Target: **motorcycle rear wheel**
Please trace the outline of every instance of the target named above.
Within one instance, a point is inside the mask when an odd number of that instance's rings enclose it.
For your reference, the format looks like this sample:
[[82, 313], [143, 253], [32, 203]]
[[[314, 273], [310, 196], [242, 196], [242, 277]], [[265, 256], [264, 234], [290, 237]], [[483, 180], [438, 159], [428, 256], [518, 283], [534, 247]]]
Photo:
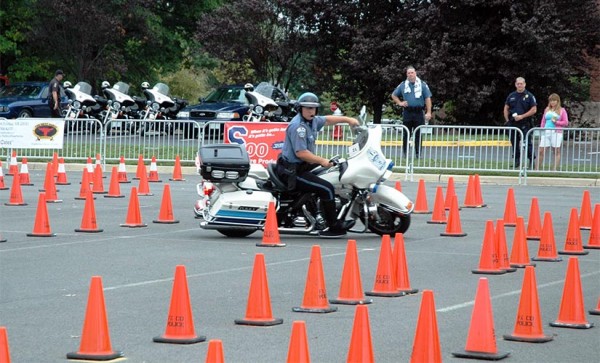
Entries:
[[[412, 216], [398, 213], [394, 213], [378, 205], [377, 212], [380, 218], [377, 220], [369, 218], [368, 222], [368, 229], [372, 232], [382, 236], [387, 234], [393, 237], [397, 233], [405, 233], [409, 228], [411, 221], [411, 217]], [[363, 213], [361, 213], [360, 219], [363, 224], [367, 224], [367, 222]]]
[[257, 231], [254, 229], [219, 229], [218, 232], [228, 237], [237, 238], [241, 238], [246, 237], [252, 234]]

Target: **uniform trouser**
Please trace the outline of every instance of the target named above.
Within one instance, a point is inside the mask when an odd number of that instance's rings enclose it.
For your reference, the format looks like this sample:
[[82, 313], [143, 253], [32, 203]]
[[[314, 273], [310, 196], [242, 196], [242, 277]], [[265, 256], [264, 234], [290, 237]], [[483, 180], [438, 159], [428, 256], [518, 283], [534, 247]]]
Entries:
[[[514, 131], [516, 132], [511, 132], [511, 144], [514, 151], [514, 160], [515, 164], [519, 164], [521, 160], [521, 142], [522, 138], [521, 133]], [[533, 159], [532, 157], [533, 153], [532, 138], [530, 134], [526, 141], [527, 145], [527, 157], [530, 163]], [[520, 128], [523, 135], [527, 135], [527, 132], [531, 129], [528, 127]]]
[[317, 194], [321, 200], [322, 211], [329, 226], [332, 226], [337, 220], [337, 216], [334, 198], [335, 198], [334, 187], [331, 183], [313, 174], [308, 170], [297, 175], [296, 182], [296, 190], [304, 191]]
[[54, 101], [52, 100], [53, 101], [49, 101], [49, 105], [51, 112], [51, 117], [56, 118], [61, 118], [63, 117], [60, 109], [60, 105], [59, 107], [55, 109], [54, 106]]
[[[414, 135], [414, 141], [415, 155], [419, 156], [421, 148], [421, 142], [420, 131], [415, 134], [415, 129], [417, 127], [425, 124], [424, 114], [422, 110], [412, 111], [404, 110], [403, 115], [403, 125], [407, 127], [411, 135]], [[403, 132], [403, 144], [402, 148], [405, 156], [407, 155], [408, 143], [408, 134], [405, 132]]]

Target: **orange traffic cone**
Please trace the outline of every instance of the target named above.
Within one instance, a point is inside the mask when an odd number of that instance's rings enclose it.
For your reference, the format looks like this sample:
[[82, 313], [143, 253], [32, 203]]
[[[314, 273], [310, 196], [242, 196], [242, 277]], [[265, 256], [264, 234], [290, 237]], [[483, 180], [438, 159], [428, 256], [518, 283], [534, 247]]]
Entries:
[[589, 310], [589, 314], [594, 315], [600, 315], [600, 298], [599, 296], [598, 302], [596, 306], [596, 308]]
[[118, 182], [121, 183], [130, 183], [127, 176], [126, 165], [125, 166], [124, 156], [120, 156], [120, 160], [118, 168]]
[[535, 268], [532, 266], [526, 266], [516, 318], [514, 329], [512, 334], [503, 336], [504, 340], [537, 343], [543, 343], [553, 340], [553, 336], [545, 335], [543, 331], [542, 320], [539, 303], [535, 273]]
[[291, 311], [298, 312], [325, 313], [337, 311], [337, 307], [331, 307], [327, 299], [326, 287], [323, 269], [320, 249], [320, 245], [312, 245], [311, 254], [305, 287], [303, 301], [301, 307], [293, 307]]
[[378, 265], [375, 277], [374, 287], [371, 291], [365, 292], [366, 295], [371, 296], [394, 297], [403, 296], [404, 294], [398, 291], [397, 288], [396, 275], [394, 269], [390, 236], [388, 235], [383, 235], [382, 238], [379, 257]]
[[290, 363], [310, 363], [310, 355], [308, 343], [308, 339], [306, 329], [306, 325], [304, 321], [294, 321], [292, 326], [292, 330], [288, 349], [287, 362]]
[[119, 225], [122, 227], [138, 228], [139, 227], [147, 227], [147, 224], [144, 224], [142, 221], [137, 190], [135, 187], [132, 187], [131, 192], [130, 200], [128, 208], [128, 212], [125, 223]]
[[538, 201], [538, 197], [533, 197], [531, 201], [531, 206], [530, 208], [528, 224], [527, 228], [526, 239], [531, 240], [540, 240], [541, 236], [542, 226], [540, 218], [540, 213]]
[[151, 161], [150, 168], [148, 176], [148, 182], [163, 182], [159, 178], [157, 166], [156, 161], [156, 157], [152, 155]]
[[90, 183], [89, 178], [89, 174], [86, 167], [83, 170], [79, 196], [74, 198], [74, 199], [81, 200], [86, 200], [87, 198], [88, 191], [91, 191]]
[[539, 244], [538, 253], [536, 257], [532, 258], [532, 260], [537, 261], [559, 262], [563, 260], [557, 253], [556, 249], [554, 232], [553, 230], [552, 217], [550, 212], [544, 212], [544, 220], [542, 228], [542, 234], [541, 239]]
[[592, 216], [591, 201], [590, 194], [589, 190], [584, 190], [582, 200], [580, 212], [579, 223], [579, 228], [587, 230], [591, 229], [592, 223]]
[[139, 154], [138, 159], [136, 174], [134, 178], [132, 179], [140, 179], [142, 174], [146, 174], [146, 171], [144, 161], [143, 154]]
[[118, 171], [117, 167], [113, 166], [111, 170], [111, 176], [108, 194], [104, 195], [105, 198], [124, 198], [124, 194], [121, 194], [119, 181], [118, 180], [119, 176], [118, 175]]
[[209, 340], [205, 362], [206, 363], [225, 363], [223, 348], [222, 341], [217, 339]]
[[93, 181], [92, 192], [95, 194], [103, 194], [108, 193], [104, 190], [103, 179], [103, 172], [102, 167], [100, 164], [96, 164], [94, 170], [94, 176]]
[[330, 299], [330, 303], [335, 304], [345, 304], [349, 305], [366, 304], [372, 303], [372, 299], [365, 299], [362, 286], [360, 270], [355, 240], [348, 240], [343, 270], [341, 280], [339, 294], [337, 299]]
[[563, 250], [558, 251], [559, 254], [568, 255], [586, 255], [590, 252], [585, 250], [584, 251], [583, 247], [578, 217], [576, 208], [571, 208], [570, 219], [567, 233]]
[[428, 214], [432, 212], [428, 209], [428, 205], [425, 187], [425, 183], [424, 179], [420, 179], [418, 186], [417, 195], [414, 208], [413, 213], [418, 214]]
[[47, 163], [46, 176], [44, 187], [46, 202], [51, 203], [62, 203], [62, 200], [58, 199], [57, 191], [54, 178], [52, 175], [54, 168], [53, 163]]
[[442, 236], [461, 237], [468, 235], [462, 231], [462, 230], [458, 205], [457, 197], [455, 194], [452, 198], [452, 207], [450, 210], [446, 227], [445, 232], [439, 234]]
[[0, 362], [5, 363], [11, 363], [9, 350], [8, 337], [7, 332], [5, 327], [0, 326]]
[[439, 338], [435, 305], [433, 291], [424, 289], [423, 293], [418, 317], [410, 362], [412, 363], [431, 362], [442, 362], [441, 348]]
[[453, 196], [456, 196], [455, 186], [454, 183], [454, 179], [453, 177], [449, 177], [448, 179], [446, 193], [445, 201], [444, 206], [446, 210], [450, 210], [452, 207], [452, 200]]
[[593, 327], [594, 323], [589, 323], [586, 319], [579, 267], [578, 258], [573, 256], [569, 258], [565, 280], [558, 318], [556, 321], [550, 323], [550, 326], [555, 327], [587, 329]]
[[517, 222], [513, 238], [513, 241], [511, 255], [509, 263], [511, 267], [520, 268], [524, 268], [527, 266], [535, 266], [535, 264], [530, 262], [527, 243], [525, 235], [524, 219], [521, 215], [517, 217]]
[[40, 193], [38, 200], [38, 205], [35, 218], [34, 227], [32, 233], [28, 233], [27, 236], [32, 237], [53, 237], [57, 235], [53, 233], [52, 234], [46, 204], [46, 200], [45, 193]]
[[58, 161], [57, 175], [56, 180], [56, 185], [70, 185], [71, 183], [67, 181], [67, 176], [65, 168], [64, 159], [65, 158], [60, 158]]
[[22, 158], [21, 168], [18, 176], [20, 180], [20, 184], [23, 186], [23, 185], [30, 186], [34, 184], [30, 182], [30, 177], [28, 169], [27, 158]]
[[153, 338], [153, 342], [163, 343], [186, 344], [191, 344], [205, 341], [207, 337], [197, 335], [195, 332], [193, 317], [187, 281], [185, 266], [181, 265], [176, 265], [175, 274], [166, 327], [164, 334]]
[[447, 218], [445, 212], [443, 192], [441, 186], [437, 186], [432, 217], [427, 223], [432, 224], [447, 224]]
[[138, 195], [141, 196], [151, 196], [154, 194], [150, 192], [150, 189], [149, 184], [145, 170], [145, 165], [142, 164], [142, 169], [143, 173], [140, 175], [138, 187]]
[[463, 206], [467, 208], [474, 208], [478, 207], [477, 203], [477, 199], [475, 194], [474, 177], [473, 175], [469, 175], [467, 187], [465, 193], [465, 197]]
[[182, 172], [180, 159], [179, 155], [176, 155], [174, 168], [173, 171], [172, 178], [169, 179], [172, 181], [185, 181], [185, 180], [182, 176]]
[[83, 214], [80, 228], [75, 230], [75, 232], [79, 232], [96, 233], [102, 232], [104, 229], [98, 229], [93, 196], [92, 191], [88, 191]]
[[[96, 155], [94, 169], [94, 171], [97, 166], [100, 166], [101, 169], [104, 173], [104, 167], [103, 167], [101, 155], [97, 153]], [[102, 178], [104, 178], [107, 176], [103, 175], [102, 174]]]
[[6, 190], [9, 188], [5, 186], [4, 176], [3, 171], [2, 162], [0, 159], [0, 190]]
[[244, 319], [236, 319], [234, 324], [258, 326], [269, 326], [283, 324], [283, 319], [277, 318], [273, 318], [270, 299], [266, 269], [265, 265], [264, 254], [257, 253], [255, 258], [251, 283], [250, 287], [246, 312]]
[[496, 249], [496, 234], [495, 234], [493, 221], [487, 219], [485, 228], [479, 264], [479, 268], [471, 271], [472, 273], [479, 274], [491, 274], [496, 275], [505, 273], [508, 271], [498, 268], [499, 264], [498, 255]]
[[496, 232], [496, 251], [498, 259], [498, 268], [504, 270], [508, 272], [515, 272], [516, 268], [510, 266], [510, 261], [509, 261], [507, 244], [505, 231], [504, 227], [504, 223], [502, 219], [498, 219], [495, 232]]
[[171, 199], [170, 184], [165, 184], [163, 189], [163, 193], [161, 202], [161, 206], [158, 218], [159, 219], [153, 220], [153, 223], [170, 224], [175, 224], [181, 221], [174, 219], [172, 203]]
[[517, 214], [515, 200], [514, 192], [513, 188], [508, 188], [505, 207], [504, 216], [503, 218], [505, 226], [516, 226], [516, 220]]
[[348, 354], [347, 362], [357, 362], [366, 363], [375, 362], [372, 342], [368, 308], [365, 304], [356, 306], [354, 318], [353, 327]]
[[472, 312], [470, 325], [465, 348], [461, 351], [452, 353], [453, 356], [461, 358], [469, 358], [489, 360], [499, 360], [509, 356], [510, 352], [499, 352], [497, 348], [494, 324], [493, 312], [490, 295], [488, 279], [483, 277], [479, 281], [474, 304]]
[[53, 156], [52, 163], [53, 165], [52, 174], [55, 179], [58, 175], [58, 165], [59, 161], [58, 154], [57, 152], [53, 152]]
[[394, 273], [396, 277], [396, 289], [405, 295], [417, 293], [418, 289], [411, 288], [409, 275], [404, 245], [404, 239], [402, 233], [396, 233], [394, 240], [393, 257], [394, 269]]
[[584, 245], [583, 248], [588, 249], [600, 249], [600, 204], [595, 204], [594, 211], [592, 226], [591, 228], [587, 245]]
[[478, 207], [485, 207], [488, 205], [484, 203], [482, 192], [481, 189], [479, 174], [475, 174], [474, 179], [474, 185], [475, 193], [476, 203]]
[[261, 247], [284, 247], [287, 245], [285, 243], [281, 243], [278, 228], [278, 223], [275, 208], [274, 202], [269, 202], [267, 212], [266, 219], [262, 241], [261, 243], [256, 243], [256, 246]]
[[98, 360], [112, 360], [123, 356], [122, 352], [112, 350], [109, 332], [108, 320], [107, 318], [101, 276], [92, 276], [85, 317], [79, 350], [76, 352], [67, 353], [67, 359]]
[[396, 181], [395, 185], [395, 189], [401, 192], [402, 192], [402, 188], [401, 183], [400, 181]]
[[95, 169], [93, 163], [92, 165], [92, 161], [91, 157], [88, 157], [87, 160], [86, 164], [86, 168], [89, 174], [89, 178], [88, 178], [91, 183], [93, 183], [94, 179], [94, 173]]
[[18, 166], [17, 155], [15, 150], [13, 150], [11, 156], [9, 163], [9, 167], [7, 175], [18, 176], [19, 170], [18, 171]]
[[24, 201], [20, 184], [20, 178], [15, 175], [13, 178], [12, 185], [10, 191], [9, 202], [4, 204], [7, 206], [24, 206], [28, 204], [24, 202]]

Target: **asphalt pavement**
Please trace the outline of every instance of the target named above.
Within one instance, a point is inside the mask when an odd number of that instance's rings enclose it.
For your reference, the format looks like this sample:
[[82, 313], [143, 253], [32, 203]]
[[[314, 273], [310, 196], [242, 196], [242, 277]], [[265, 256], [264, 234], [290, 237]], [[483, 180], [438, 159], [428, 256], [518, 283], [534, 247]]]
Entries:
[[[195, 334], [222, 340], [226, 362], [281, 362], [286, 360], [293, 320], [305, 320], [311, 360], [315, 362], [339, 362], [347, 360], [356, 307], [338, 304], [338, 311], [326, 314], [295, 313], [291, 310], [302, 303], [311, 248], [315, 243], [321, 246], [322, 262], [328, 298], [338, 297], [348, 238], [356, 240], [362, 286], [364, 291], [373, 289], [378, 262], [381, 238], [373, 234], [348, 234], [346, 239], [324, 240], [311, 236], [280, 236], [286, 247], [274, 248], [257, 247], [264, 233], [258, 232], [246, 238], [227, 238], [214, 231], [201, 230], [192, 212], [198, 175], [186, 174], [183, 182], [170, 182], [168, 173], [161, 170], [162, 183], [149, 183], [153, 196], [139, 196], [140, 213], [147, 228], [121, 228], [127, 217], [131, 191], [139, 182], [119, 185], [124, 198], [110, 199], [96, 194], [95, 214], [100, 233], [79, 233], [85, 201], [73, 199], [79, 195], [81, 173], [68, 170], [69, 185], [56, 186], [62, 203], [47, 203], [49, 224], [56, 237], [27, 237], [33, 229], [37, 210], [38, 192], [44, 181], [44, 170], [31, 169], [32, 186], [22, 186], [26, 206], [6, 206], [11, 191], [0, 190], [0, 236], [9, 240], [0, 244], [0, 326], [6, 326], [12, 363], [64, 362], [67, 353], [79, 350], [92, 276], [101, 276], [112, 350], [123, 352], [126, 361], [156, 363], [205, 361], [208, 342], [185, 345], [155, 343], [152, 338], [165, 334], [176, 266], [185, 266]], [[571, 208], [580, 208], [584, 189], [590, 191], [592, 206], [600, 201], [600, 190], [583, 182], [531, 183], [526, 186], [516, 185], [516, 179], [481, 178], [482, 194], [487, 207], [460, 210], [460, 222], [466, 237], [441, 237], [446, 226], [427, 224], [432, 215], [413, 215], [411, 227], [404, 236], [407, 263], [411, 286], [420, 290], [417, 294], [391, 298], [374, 297], [368, 309], [374, 357], [377, 362], [401, 362], [410, 360], [423, 290], [433, 290], [442, 360], [448, 361], [468, 361], [451, 355], [465, 348], [479, 278], [488, 278], [498, 350], [512, 353], [505, 362], [593, 362], [600, 356], [600, 316], [587, 314], [588, 310], [596, 307], [600, 297], [600, 250], [590, 250], [588, 255], [578, 256], [585, 318], [596, 325], [593, 329], [571, 329], [551, 327], [547, 324], [557, 319], [564, 289], [568, 255], [560, 262], [538, 262], [535, 270], [544, 333], [555, 338], [550, 342], [539, 344], [504, 341], [501, 336], [514, 331], [524, 269], [502, 275], [476, 275], [470, 271], [478, 267], [486, 220], [503, 219], [508, 188], [514, 188], [517, 213], [527, 220], [532, 196], [538, 198], [541, 213], [551, 212], [557, 250], [563, 250]], [[234, 320], [245, 318], [256, 253], [264, 254], [273, 317], [283, 319], [283, 324], [267, 327], [253, 327], [234, 324]], [[181, 222], [174, 224], [154, 224], [160, 211], [163, 186], [167, 181], [170, 185], [174, 217]], [[426, 179], [426, 189], [429, 206], [433, 208], [436, 186], [447, 187], [447, 176]], [[418, 175], [414, 182], [401, 181], [402, 190], [412, 199], [416, 199]], [[466, 183], [464, 178], [456, 178], [455, 186], [459, 201], [464, 199]], [[538, 241], [528, 241], [529, 256], [536, 257], [538, 250]], [[514, 227], [505, 227], [508, 249], [512, 247]], [[587, 243], [590, 231], [581, 230], [582, 240]], [[10, 187], [13, 178], [5, 175], [5, 184]], [[103, 187], [108, 191], [109, 177]]]

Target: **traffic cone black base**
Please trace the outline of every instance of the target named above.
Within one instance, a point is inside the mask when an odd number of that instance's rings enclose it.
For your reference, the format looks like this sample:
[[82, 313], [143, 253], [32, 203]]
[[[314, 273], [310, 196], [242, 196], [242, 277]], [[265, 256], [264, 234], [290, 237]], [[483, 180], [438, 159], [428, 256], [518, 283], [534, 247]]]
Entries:
[[336, 307], [331, 307], [331, 306], [327, 308], [311, 308], [293, 307], [292, 310], [294, 312], [316, 313], [326, 313], [335, 312], [339, 309]]
[[563, 260], [562, 257], [551, 258], [551, 257], [533, 257], [530, 259], [534, 261], [551, 262], [560, 262]]
[[529, 337], [514, 335], [503, 335], [504, 340], [521, 342], [536, 343], [543, 343], [548, 342], [553, 340], [553, 336], [533, 337]]
[[110, 354], [103, 355], [87, 354], [82, 354], [75, 352], [67, 353], [66, 357], [69, 359], [100, 361], [106, 361], [115, 359], [120, 358], [124, 356], [124, 352], [122, 352], [117, 351]]
[[283, 324], [283, 319], [279, 318], [274, 318], [273, 320], [259, 321], [255, 320], [237, 319], [234, 320], [235, 324], [241, 325], [258, 326], [272, 326], [276, 325]]
[[331, 299], [328, 301], [332, 304], [351, 305], [363, 305], [370, 304], [374, 301], [371, 299], [351, 300], [335, 299]]
[[183, 339], [179, 338], [175, 339], [166, 338], [161, 336], [153, 337], [153, 341], [159, 343], [181, 344], [193, 344], [206, 341], [206, 336], [197, 336], [193, 338], [187, 339]]
[[592, 323], [572, 323], [554, 322], [550, 322], [549, 325], [553, 327], [569, 328], [578, 329], [588, 329], [593, 327], [595, 325]]
[[500, 360], [505, 358], [509, 356], [511, 352], [505, 352], [489, 353], [463, 350], [458, 352], [452, 352], [452, 355], [458, 358], [467, 358], [485, 360]]

